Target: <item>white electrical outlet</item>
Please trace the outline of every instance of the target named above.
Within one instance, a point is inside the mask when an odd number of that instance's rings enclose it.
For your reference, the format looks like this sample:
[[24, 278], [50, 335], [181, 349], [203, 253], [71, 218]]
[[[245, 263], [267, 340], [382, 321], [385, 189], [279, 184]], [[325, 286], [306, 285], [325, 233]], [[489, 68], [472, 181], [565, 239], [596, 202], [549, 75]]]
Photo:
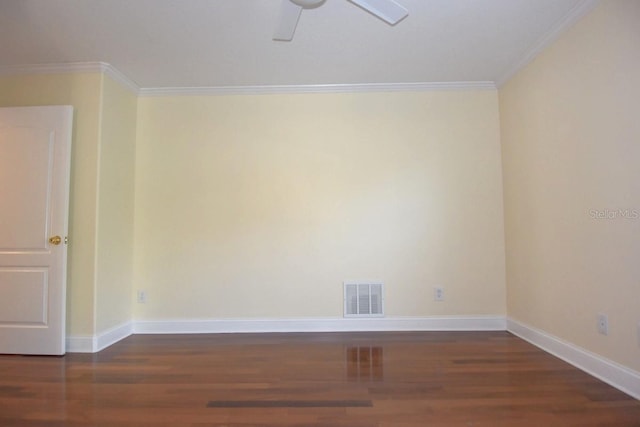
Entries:
[[444, 301], [444, 292], [443, 287], [439, 286], [435, 286], [437, 287], [434, 287], [434, 301], [439, 301], [437, 302]]
[[146, 291], [142, 290], [138, 290], [137, 293], [137, 302], [140, 303], [146, 303], [147, 299], [147, 296]]
[[599, 313], [597, 316], [597, 328], [599, 333], [607, 336], [609, 331], [608, 318], [606, 314]]

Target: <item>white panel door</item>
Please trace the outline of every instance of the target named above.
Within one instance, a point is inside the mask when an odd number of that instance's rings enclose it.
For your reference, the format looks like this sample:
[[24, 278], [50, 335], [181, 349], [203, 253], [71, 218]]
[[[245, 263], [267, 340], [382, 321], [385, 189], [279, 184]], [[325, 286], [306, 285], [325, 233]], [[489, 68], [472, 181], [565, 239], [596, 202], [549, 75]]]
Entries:
[[0, 108], [0, 353], [61, 355], [65, 353], [65, 311], [67, 248], [70, 160], [73, 110], [71, 106]]

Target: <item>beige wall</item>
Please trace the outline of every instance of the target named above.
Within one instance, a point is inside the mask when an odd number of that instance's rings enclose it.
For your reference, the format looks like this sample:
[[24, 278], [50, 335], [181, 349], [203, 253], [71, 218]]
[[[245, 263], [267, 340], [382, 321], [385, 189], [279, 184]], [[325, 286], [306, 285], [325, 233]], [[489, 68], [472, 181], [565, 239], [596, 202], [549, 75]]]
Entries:
[[[505, 314], [503, 217], [497, 94], [494, 90], [474, 92], [168, 97], [140, 98], [138, 104], [136, 179], [135, 286], [148, 292], [148, 303], [135, 305], [135, 319], [342, 317], [342, 280], [381, 280], [385, 283], [387, 316]], [[432, 288], [436, 283], [445, 287], [446, 302], [434, 304]]]
[[135, 138], [136, 132], [137, 97], [105, 74], [103, 78], [99, 160], [96, 259], [96, 333], [100, 334], [106, 330], [130, 321], [132, 314], [132, 300], [131, 296], [133, 260]]
[[0, 76], [0, 106], [70, 105], [74, 105], [74, 120], [71, 171], [70, 216], [69, 233], [70, 243], [68, 256], [67, 317], [67, 332], [71, 335], [89, 335], [94, 333], [94, 284], [96, 247], [96, 196], [101, 86], [102, 76], [98, 73], [79, 74], [10, 76]]
[[67, 335], [72, 336], [94, 335], [131, 320], [131, 292], [133, 245], [133, 205], [135, 146], [136, 97], [102, 73], [80, 73], [13, 76], [0, 76], [0, 106], [74, 105], [74, 124], [72, 150], [67, 301]]
[[[640, 348], [635, 329], [640, 320], [640, 218], [640, 123], [638, 112], [640, 91], [640, 1], [605, 1], [500, 90], [506, 227], [508, 306], [509, 316], [634, 369], [640, 372]], [[598, 335], [596, 328], [596, 313], [608, 314], [610, 326], [610, 336]], [[617, 210], [628, 210], [631, 218], [622, 217]], [[616, 218], [596, 219], [598, 215], [610, 216], [612, 211]]]

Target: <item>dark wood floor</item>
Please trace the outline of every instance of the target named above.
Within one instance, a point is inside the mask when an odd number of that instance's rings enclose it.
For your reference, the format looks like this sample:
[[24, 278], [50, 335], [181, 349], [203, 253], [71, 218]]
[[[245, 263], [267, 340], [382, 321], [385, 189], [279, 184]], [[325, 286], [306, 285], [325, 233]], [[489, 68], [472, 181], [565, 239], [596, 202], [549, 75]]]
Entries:
[[119, 426], [336, 426], [353, 427], [376, 426], [537, 426], [640, 426], [640, 402], [505, 332], [430, 332], [416, 333], [279, 334], [132, 336], [96, 355], [70, 354], [62, 358], [0, 356], [0, 426]]

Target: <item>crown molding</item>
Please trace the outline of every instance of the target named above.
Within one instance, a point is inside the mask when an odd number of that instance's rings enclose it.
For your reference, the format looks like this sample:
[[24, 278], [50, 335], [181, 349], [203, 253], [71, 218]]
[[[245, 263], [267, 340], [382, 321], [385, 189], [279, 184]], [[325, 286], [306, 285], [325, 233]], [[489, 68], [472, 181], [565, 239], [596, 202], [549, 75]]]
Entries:
[[108, 76], [115, 81], [137, 96], [140, 90], [138, 85], [117, 69], [108, 63], [100, 62], [76, 62], [74, 63], [36, 64], [32, 64], [13, 66], [0, 66], [0, 75], [19, 75], [42, 74], [59, 74], [82, 73], [102, 73]]
[[138, 94], [142, 97], [175, 96], [200, 96], [223, 95], [251, 95], [274, 94], [308, 94], [331, 93], [362, 93], [385, 92], [409, 92], [432, 91], [477, 90], [496, 90], [495, 83], [488, 81], [479, 81], [477, 82], [434, 82], [412, 83], [380, 83], [358, 84], [329, 84], [307, 85], [281, 85], [247, 86], [194, 87], [150, 88], [142, 88]]
[[37, 74], [57, 74], [80, 73], [90, 73], [105, 72], [110, 65], [102, 62], [79, 62], [75, 63], [64, 63], [42, 64], [32, 64], [9, 66], [0, 66], [0, 75], [14, 75]]
[[133, 94], [137, 96], [139, 95], [141, 89], [134, 81], [130, 79], [116, 68], [109, 64], [103, 62], [104, 66], [104, 72], [105, 74], [128, 90]]
[[176, 96], [246, 95], [279, 94], [349, 93], [403, 92], [497, 90], [494, 82], [488, 81], [430, 82], [403, 83], [330, 84], [292, 85], [221, 86], [211, 87], [174, 87], [140, 88], [136, 83], [110, 64], [102, 62], [77, 62], [79, 63], [37, 64], [0, 67], [0, 75], [41, 74], [92, 73], [103, 73], [117, 82], [134, 94], [143, 97]]
[[531, 62], [544, 50], [557, 40], [566, 31], [595, 8], [600, 2], [600, 0], [582, 0], [577, 4], [564, 16], [560, 19], [540, 38], [536, 42], [520, 59], [497, 79], [495, 83], [496, 87], [500, 88], [518, 72]]
[[451, 91], [496, 90], [496, 85], [490, 81], [419, 82], [411, 83], [384, 83], [285, 85], [226, 86], [206, 87], [174, 87], [140, 88], [136, 83], [110, 64], [102, 62], [80, 62], [76, 63], [38, 64], [0, 67], [0, 75], [43, 74], [90, 73], [103, 73], [111, 78], [136, 95], [145, 97], [168, 96], [196, 96], [229, 95], [293, 94], [338, 93], [408, 92], [437, 91]]

